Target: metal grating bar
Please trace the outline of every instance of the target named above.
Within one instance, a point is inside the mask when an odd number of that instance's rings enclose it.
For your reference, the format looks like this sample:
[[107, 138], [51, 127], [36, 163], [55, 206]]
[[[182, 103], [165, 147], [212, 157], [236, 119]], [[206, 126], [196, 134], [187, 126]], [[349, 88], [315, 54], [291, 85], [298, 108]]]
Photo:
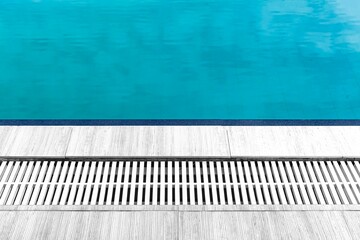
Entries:
[[360, 162], [356, 160], [277, 160], [241, 160], [231, 159], [227, 160], [205, 159], [194, 160], [190, 159], [144, 160], [130, 159], [128, 160], [64, 160], [60, 161], [48, 160], [0, 160], [0, 205], [248, 205], [318, 205], [360, 204]]

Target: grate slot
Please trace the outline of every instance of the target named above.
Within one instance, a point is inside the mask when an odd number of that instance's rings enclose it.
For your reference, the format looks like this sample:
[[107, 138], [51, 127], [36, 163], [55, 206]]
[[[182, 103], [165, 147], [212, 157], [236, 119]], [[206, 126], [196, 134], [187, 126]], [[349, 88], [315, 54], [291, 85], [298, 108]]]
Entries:
[[279, 202], [282, 204], [287, 204], [286, 196], [281, 179], [279, 172], [278, 166], [277, 165], [275, 161], [271, 161], [271, 168], [274, 178], [275, 181], [274, 182], [277, 186], [277, 191], [279, 199]]
[[312, 183], [310, 179], [304, 162], [299, 162], [300, 167], [302, 176], [304, 180], [306, 190], [309, 198], [310, 204], [317, 204], [316, 196], [314, 191]]
[[345, 183], [341, 186], [343, 186], [344, 192], [349, 202], [353, 204], [356, 203], [357, 203], [356, 196], [353, 195], [351, 188], [351, 183], [349, 180], [351, 176], [350, 174], [344, 174], [344, 173], [340, 166], [338, 161], [334, 161], [333, 163], [335, 167], [336, 172], [337, 171], [340, 182]]
[[[237, 171], [236, 172], [236, 167], [234, 161], [230, 161], [231, 174], [234, 196], [234, 201], [237, 205], [241, 204], [241, 199], [240, 197], [238, 185], [239, 185]], [[208, 197], [208, 193], [205, 192], [205, 194], [207, 200]], [[209, 204], [207, 201], [206, 204]], [[205, 190], [206, 191], [207, 188], [205, 188]], [[206, 185], [206, 182], [205, 183]]]
[[321, 184], [320, 188], [321, 188], [322, 193], [324, 197], [325, 202], [328, 204], [333, 204], [333, 203], [330, 192], [328, 191], [327, 184], [326, 180], [325, 180], [322, 172], [317, 162], [314, 162], [312, 166], [316, 175], [318, 179]]
[[272, 203], [271, 198], [271, 194], [268, 187], [267, 186], [267, 180], [265, 172], [265, 168], [264, 167], [263, 162], [258, 162], [258, 169], [260, 178], [260, 182], [262, 190], [262, 195], [266, 204], [270, 204]]
[[342, 185], [341, 181], [338, 177], [338, 175], [334, 167], [332, 162], [327, 162], [328, 169], [330, 173], [332, 179], [335, 185], [336, 191], [339, 196], [340, 199], [343, 204], [349, 204], [348, 198], [347, 198]]
[[136, 202], [135, 196], [138, 185], [138, 181], [137, 183], [138, 177], [138, 163], [139, 162], [135, 161], [133, 162], [132, 163], [131, 172], [131, 176], [129, 176], [131, 182], [130, 185], [130, 191], [129, 205], [135, 205], [135, 200]]
[[[139, 171], [138, 188], [138, 193], [137, 202], [133, 204], [139, 205], [142, 205], [143, 203], [143, 195], [145, 195], [144, 192], [144, 179], [145, 165], [144, 161], [141, 161], [139, 164]], [[111, 184], [112, 187], [114, 183], [112, 179]], [[109, 203], [106, 204], [109, 205]], [[113, 174], [112, 172], [111, 175]]]
[[313, 204], [333, 205], [344, 204], [360, 204], [360, 165], [358, 160], [336, 160], [323, 161], [311, 160], [295, 161], [285, 160], [279, 161], [233, 160], [191, 159], [133, 160], [104, 160], [90, 161], [86, 160], [76, 161], [66, 160], [62, 161], [46, 160], [37, 161], [33, 160], [0, 160], [0, 205], [188, 205], [248, 205], [269, 205], [288, 204], [292, 205]]
[[213, 205], [217, 205], [219, 204], [218, 200], [217, 189], [217, 184], [216, 186], [217, 181], [215, 177], [216, 177], [214, 165], [214, 162], [212, 161], [209, 162], [210, 177], [211, 187], [211, 191], [212, 201]]
[[83, 185], [85, 184], [87, 179], [88, 179], [89, 167], [89, 162], [85, 162], [82, 169], [80, 183], [79, 188], [75, 201], [75, 205], [81, 205], [83, 203], [84, 199], [84, 195], [86, 187]]
[[[222, 205], [226, 204], [225, 199], [225, 197], [223, 189], [223, 170], [220, 161], [217, 161], [215, 166], [216, 168], [216, 174], [218, 182], [214, 184], [217, 184], [217, 188], [218, 194], [219, 204]], [[216, 180], [216, 177], [215, 178]]]
[[[108, 192], [109, 180], [110, 176], [109, 175], [110, 162], [105, 162], [104, 164], [102, 180], [101, 183], [100, 188], [99, 203], [97, 204], [102, 205], [106, 204]], [[108, 198], [111, 199], [111, 197]]]
[[[16, 163], [15, 165], [16, 171], [12, 171], [12, 176], [9, 177], [14, 181], [14, 185], [8, 185], [4, 186], [3, 196], [0, 200], [0, 204], [3, 205], [6, 203], [8, 205], [12, 205], [15, 199], [15, 197], [18, 192], [18, 190], [19, 186], [17, 185], [21, 180], [26, 169], [26, 163]], [[8, 194], [9, 196], [6, 201], [5, 203], [5, 199]]]

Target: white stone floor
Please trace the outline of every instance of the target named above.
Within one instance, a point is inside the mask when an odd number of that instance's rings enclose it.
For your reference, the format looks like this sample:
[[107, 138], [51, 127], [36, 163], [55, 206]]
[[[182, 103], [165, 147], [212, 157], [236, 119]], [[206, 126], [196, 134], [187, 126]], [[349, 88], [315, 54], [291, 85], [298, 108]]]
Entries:
[[47, 157], [51, 158], [94, 157], [193, 157], [211, 157], [224, 158], [235, 157], [298, 158], [355, 158], [360, 157], [360, 126], [225, 126], [0, 126], [0, 157]]
[[360, 238], [360, 215], [358, 211], [348, 210], [315, 209], [299, 210], [295, 208], [291, 210], [277, 210], [260, 208], [260, 210], [252, 210], [240, 209], [236, 211], [230, 211], [225, 207], [219, 211], [194, 210], [190, 208], [185, 210], [167, 209], [138, 209], [123, 207], [123, 209], [107, 209], [95, 208], [87, 210], [55, 209], [32, 209], [14, 210], [10, 208], [4, 208], [0, 210], [0, 238], [5, 240], [44, 239], [58, 240], [71, 239], [94, 239], [104, 240], [127, 239], [169, 239], [190, 240], [209, 239], [213, 240], [224, 239], [232, 240], [237, 239], [261, 240], [268, 239], [297, 239], [302, 240], [306, 239], [343, 240], [351, 239], [355, 240]]
[[[252, 206], [138, 206], [109, 206], [59, 206], [0, 206], [0, 239], [185, 239], [339, 239], [360, 239], [360, 215], [359, 206], [329, 206], [325, 205], [311, 206], [264, 206], [254, 205]], [[270, 158], [274, 159], [291, 158], [360, 158], [360, 126], [199, 126], [25, 126], [1, 126], [0, 131], [0, 158], [84, 158], [127, 158], [131, 157], [148, 158], [204, 158], [208, 157], [221, 158]]]

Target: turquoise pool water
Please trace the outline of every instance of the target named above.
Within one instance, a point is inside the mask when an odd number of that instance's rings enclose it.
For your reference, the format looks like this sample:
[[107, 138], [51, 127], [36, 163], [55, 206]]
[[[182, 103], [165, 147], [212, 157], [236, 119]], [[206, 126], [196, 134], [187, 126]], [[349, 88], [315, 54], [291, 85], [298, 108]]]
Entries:
[[0, 0], [0, 119], [360, 119], [360, 4], [358, 0], [299, 0], [293, 1], [273, 0], [63, 0]]

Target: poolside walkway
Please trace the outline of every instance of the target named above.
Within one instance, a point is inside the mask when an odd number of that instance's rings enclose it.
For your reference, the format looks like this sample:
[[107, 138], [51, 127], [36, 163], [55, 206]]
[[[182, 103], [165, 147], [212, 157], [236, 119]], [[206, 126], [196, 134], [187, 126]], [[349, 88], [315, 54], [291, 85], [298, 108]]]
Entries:
[[[0, 206], [0, 239], [167, 239], [317, 239], [360, 239], [360, 206], [356, 205], [297, 205], [277, 206], [271, 205], [207, 206], [103, 206]], [[285, 158], [360, 158], [360, 126], [286, 126], [282, 127], [248, 126], [123, 126], [0, 126], [0, 159], [37, 158], [65, 159], [80, 158], [222, 158], [270, 158], [275, 160]]]
[[43, 210], [25, 209], [13, 211], [9, 208], [8, 210], [0, 210], [0, 239], [52, 239], [99, 239], [103, 240], [122, 239], [178, 239], [183, 240], [216, 239], [297, 239], [301, 240], [306, 239], [360, 239], [360, 215], [358, 211], [341, 210], [329, 208], [325, 211], [320, 208], [293, 210], [289, 209], [277, 210], [262, 208], [258, 210], [254, 207], [227, 210], [226, 206], [222, 209], [207, 211], [203, 208], [188, 207], [181, 210], [175, 207], [158, 207], [146, 207], [139, 208], [133, 207], [113, 207], [113, 209], [101, 209], [101, 207], [89, 207], [85, 210], [59, 210], [59, 208]]
[[243, 158], [252, 157], [280, 158], [284, 157], [305, 158], [355, 158], [360, 157], [360, 126], [354, 126], [237, 126], [231, 127], [223, 126], [100, 126], [0, 126], [0, 157], [41, 157], [58, 158], [93, 157], [179, 157], [213, 157], [220, 158], [239, 157]]

